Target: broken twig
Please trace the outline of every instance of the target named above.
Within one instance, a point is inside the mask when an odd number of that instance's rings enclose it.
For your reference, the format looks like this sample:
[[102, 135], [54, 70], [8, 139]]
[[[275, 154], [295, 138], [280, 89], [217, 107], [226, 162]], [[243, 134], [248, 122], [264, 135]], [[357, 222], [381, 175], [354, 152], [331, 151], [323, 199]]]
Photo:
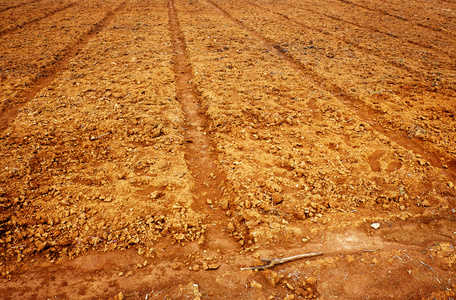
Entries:
[[423, 262], [421, 261], [419, 261], [421, 264], [425, 266], [433, 272], [435, 271], [429, 266]]
[[289, 257], [282, 258], [268, 259], [262, 259], [263, 262], [267, 264], [260, 266], [241, 268], [241, 270], [264, 270], [272, 267], [276, 265], [282, 264], [287, 262], [297, 260], [299, 259], [312, 257], [319, 256], [325, 254], [322, 252], [319, 252], [315, 253], [311, 253], [301, 254]]

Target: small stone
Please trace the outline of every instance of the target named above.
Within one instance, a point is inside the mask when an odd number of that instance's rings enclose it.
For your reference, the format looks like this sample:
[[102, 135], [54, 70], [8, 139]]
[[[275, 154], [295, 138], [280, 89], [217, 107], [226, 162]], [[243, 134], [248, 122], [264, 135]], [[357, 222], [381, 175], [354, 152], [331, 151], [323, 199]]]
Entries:
[[422, 205], [425, 207], [429, 207], [431, 205], [429, 201], [427, 200], [426, 200], [422, 202]]
[[377, 229], [380, 227], [380, 223], [372, 223], [371, 226], [372, 228]]
[[118, 300], [124, 300], [125, 298], [125, 297], [122, 292], [119, 292], [117, 295]]
[[449, 181], [447, 184], [449, 188], [453, 188], [454, 190], [455, 187], [453, 183], [454, 182]]
[[212, 205], [213, 203], [210, 199], [206, 199], [208, 200], [206, 201], [208, 205]]

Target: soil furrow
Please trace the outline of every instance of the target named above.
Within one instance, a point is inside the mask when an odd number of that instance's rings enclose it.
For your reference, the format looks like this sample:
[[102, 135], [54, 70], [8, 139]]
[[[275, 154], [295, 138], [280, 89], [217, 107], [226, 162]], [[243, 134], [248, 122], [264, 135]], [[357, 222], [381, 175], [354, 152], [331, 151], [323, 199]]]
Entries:
[[[327, 36], [337, 38], [343, 42], [346, 46], [352, 46], [368, 55], [372, 55], [380, 59], [384, 63], [403, 70], [417, 77], [421, 80], [427, 80], [431, 81], [433, 79], [430, 75], [429, 77], [424, 70], [421, 72], [411, 68], [404, 64], [395, 61], [391, 61], [390, 57], [385, 56], [380, 53], [374, 53], [369, 49], [361, 45], [355, 40], [353, 39], [337, 37], [334, 33], [324, 30], [314, 26], [307, 25], [284, 13], [272, 10], [268, 8], [255, 3], [249, 3], [256, 7], [270, 12], [281, 17], [287, 21], [292, 22], [309, 30], [319, 32]], [[441, 90], [436, 91], [436, 92], [446, 96], [450, 97], [453, 95]], [[427, 90], [434, 92], [434, 88], [430, 86], [426, 86]], [[449, 88], [456, 91], [454, 87]]]
[[453, 36], [454, 34], [444, 29], [440, 28], [436, 28], [417, 22], [413, 22], [413, 21], [408, 19], [408, 18], [393, 14], [387, 11], [382, 9], [374, 8], [350, 1], [346, 0], [336, 0], [347, 5], [354, 6], [361, 8], [365, 10], [377, 13], [394, 18], [401, 21], [408, 22], [413, 26], [414, 25], [419, 26], [423, 28], [441, 33], [443, 33], [447, 35]]
[[[361, 43], [373, 53], [383, 53], [388, 58], [401, 65], [413, 65], [416, 72], [427, 70], [429, 74], [433, 73], [431, 70], [435, 69], [434, 58], [438, 57], [442, 66], [451, 70], [454, 64], [454, 60], [447, 53], [453, 51], [445, 51], [441, 49], [431, 49], [428, 44], [423, 46], [420, 40], [428, 42], [433, 38], [411, 40], [402, 38], [400, 35], [373, 28], [372, 24], [365, 26], [360, 25], [356, 22], [356, 18], [347, 18], [343, 19], [343, 15], [330, 13], [322, 7], [317, 9], [312, 3], [296, 3], [292, 1], [288, 1], [285, 3], [280, 3], [285, 7], [290, 7], [291, 11], [283, 8], [278, 10], [288, 11], [288, 15], [294, 16], [294, 18], [304, 23], [310, 24], [315, 27], [319, 27], [333, 32], [343, 38], [345, 37], [346, 31], [353, 40], [357, 41], [361, 33]], [[428, 58], [425, 57], [428, 53], [433, 63], [429, 63]], [[309, 20], [307, 20], [307, 12], [310, 12]], [[389, 28], [388, 24], [384, 24], [385, 28]], [[417, 57], [417, 53], [425, 54]], [[379, 45], [386, 43], [383, 48]], [[416, 45], [412, 48], [408, 45]], [[353, 12], [355, 15], [360, 12]], [[447, 50], [452, 47], [446, 47]], [[402, 60], [405, 56], [405, 61]], [[306, 13], [299, 13], [301, 11]], [[378, 20], [384, 22], [386, 21]]]
[[0, 13], [3, 12], [13, 9], [21, 7], [26, 5], [35, 3], [43, 0], [34, 0], [32, 1], [31, 1], [15, 5], [4, 8], [2, 8], [0, 9]]
[[418, 42], [413, 41], [409, 39], [405, 38], [391, 32], [384, 31], [379, 29], [372, 26], [365, 25], [356, 23], [357, 22], [350, 21], [334, 15], [330, 15], [326, 13], [323, 13], [313, 9], [307, 8], [303, 9], [326, 17], [337, 21], [346, 23], [359, 28], [365, 29], [392, 37], [403, 41], [407, 43], [421, 47], [427, 49], [431, 49], [436, 52], [444, 54], [449, 57], [453, 59], [456, 57], [451, 53], [434, 46], [435, 45], [429, 45]]
[[[440, 36], [440, 32], [428, 29], [434, 34], [427, 34], [421, 30], [417, 31], [413, 34], [405, 30], [394, 30], [398, 25], [394, 26], [387, 20], [378, 19], [373, 16], [368, 17], [372, 21], [365, 24], [359, 22], [363, 22], [363, 18], [359, 16], [361, 12], [354, 10], [346, 9], [346, 14], [333, 13], [332, 10], [342, 9], [342, 7], [332, 8], [335, 5], [326, 5], [322, 3], [317, 4], [310, 2], [297, 2], [291, 5], [289, 0], [287, 3], [282, 3], [285, 5], [290, 5], [294, 7], [304, 9], [307, 11], [324, 16], [331, 19], [342, 22], [371, 31], [387, 35], [394, 38], [401, 40], [401, 41], [427, 49], [431, 49], [444, 54], [449, 57], [454, 58], [451, 50], [451, 46], [447, 46], [446, 49], [441, 49], [436, 43], [447, 43], [448, 39], [442, 36], [436, 40], [436, 34]], [[420, 39], [419, 36], [427, 35], [428, 39]], [[349, 17], [347, 16], [353, 12], [353, 16]], [[375, 24], [380, 22], [380, 28]], [[387, 31], [382, 28], [387, 28], [391, 31]], [[407, 27], [412, 28], [414, 23], [413, 22], [412, 27], [408, 26]], [[302, 5], [307, 6], [305, 9]], [[405, 36], [410, 34], [410, 36]]]
[[56, 14], [74, 6], [78, 3], [74, 2], [69, 4], [55, 10], [46, 13], [42, 16], [34, 19], [32, 19], [21, 24], [16, 26], [17, 27], [10, 28], [0, 31], [0, 37], [13, 32], [19, 29], [25, 28], [30, 25], [34, 23], [38, 22], [44, 19], [49, 18]]
[[[285, 14], [305, 24], [334, 34], [334, 39], [315, 31], [304, 30], [294, 23], [287, 22], [267, 11], [257, 14], [258, 9], [248, 8], [242, 11], [229, 2], [217, 2], [235, 16], [280, 46], [285, 53], [313, 70], [328, 81], [337, 85], [348, 94], [361, 100], [381, 117], [381, 122], [392, 131], [398, 128], [423, 140], [434, 139], [447, 124], [451, 124], [454, 109], [450, 99], [455, 98], [454, 61], [433, 51], [426, 51], [381, 34], [377, 34], [336, 21], [303, 11], [296, 7], [290, 8], [285, 5], [270, 3], [260, 3], [261, 5]], [[433, 142], [436, 147], [450, 156], [454, 147], [443, 144], [452, 140], [452, 129], [445, 133], [445, 142]], [[403, 65], [419, 73], [423, 72], [426, 76], [424, 81], [399, 67], [392, 67], [393, 64]], [[351, 39], [372, 53], [364, 53], [353, 45], [344, 45], [342, 40]], [[445, 118], [446, 111], [450, 112], [442, 123], [432, 125], [424, 119], [426, 114], [431, 118]], [[404, 104], [418, 109], [413, 111], [412, 118], [400, 112], [404, 111]], [[392, 65], [386, 65], [384, 61], [376, 57], [375, 54], [385, 56]], [[426, 137], [413, 134], [419, 126]], [[423, 103], [416, 97], [423, 97]], [[433, 111], [433, 115], [428, 115], [429, 110]], [[281, 30], [284, 34], [278, 34]]]
[[124, 8], [127, 2], [125, 1], [119, 4], [114, 10], [109, 13], [97, 23], [93, 25], [92, 29], [88, 33], [88, 34], [80, 38], [77, 44], [70, 45], [64, 49], [60, 55], [55, 58], [57, 59], [44, 67], [52, 65], [50, 69], [43, 73], [34, 80], [27, 89], [23, 91], [21, 97], [24, 100], [20, 103], [11, 103], [0, 112], [0, 131], [3, 131], [8, 125], [17, 115], [21, 108], [25, 106], [27, 102], [34, 98], [37, 93], [48, 85], [60, 74], [67, 68], [70, 60], [77, 55], [80, 50], [84, 48], [87, 43], [106, 26], [107, 26], [119, 11]]
[[[190, 170], [195, 180], [195, 185], [193, 190], [195, 198], [192, 206], [195, 211], [204, 212], [209, 218], [210, 223], [215, 220], [226, 223], [226, 219], [223, 212], [219, 210], [227, 196], [225, 189], [226, 176], [217, 169], [218, 163], [214, 147], [205, 132], [207, 123], [198, 95], [195, 88], [192, 83], [192, 71], [188, 57], [185, 40], [181, 31], [177, 12], [173, 0], [168, 0], [170, 31], [174, 56], [174, 69], [176, 78], [177, 92], [178, 99], [181, 104], [186, 116], [185, 140], [187, 144], [186, 149], [186, 158]], [[221, 238], [214, 235], [213, 238]], [[223, 223], [222, 228], [227, 225]]]
[[[270, 40], [248, 26], [231, 15], [226, 11], [211, 0], [205, 0], [228, 19], [236, 23], [251, 34], [256, 38], [262, 41], [269, 50], [285, 60], [292, 67], [303, 75], [309, 81], [320, 87], [326, 91], [331, 93], [334, 97], [353, 111], [363, 120], [369, 123], [375, 119], [376, 113], [357, 98], [351, 95], [347, 95], [339, 86], [329, 83], [325, 79], [308, 67], [305, 66], [291, 57], [279, 46], [275, 42]], [[431, 148], [424, 142], [416, 138], [410, 138], [406, 132], [388, 130], [381, 124], [372, 124], [373, 128], [401, 146], [420, 155], [433, 166], [441, 169], [443, 173], [454, 181], [456, 178], [456, 161], [451, 161], [445, 166], [441, 163], [448, 159], [437, 150]]]

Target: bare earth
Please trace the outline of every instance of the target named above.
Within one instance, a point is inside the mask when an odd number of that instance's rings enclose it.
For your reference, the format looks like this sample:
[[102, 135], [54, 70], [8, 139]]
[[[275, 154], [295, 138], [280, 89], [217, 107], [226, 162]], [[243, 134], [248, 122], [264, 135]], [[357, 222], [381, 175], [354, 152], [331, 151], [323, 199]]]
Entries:
[[[456, 299], [456, 2], [439, 0], [279, 0], [13, 0], [0, 2], [0, 299], [436, 299]], [[265, 264], [262, 260], [319, 252], [323, 255], [295, 260], [264, 270], [240, 270]]]

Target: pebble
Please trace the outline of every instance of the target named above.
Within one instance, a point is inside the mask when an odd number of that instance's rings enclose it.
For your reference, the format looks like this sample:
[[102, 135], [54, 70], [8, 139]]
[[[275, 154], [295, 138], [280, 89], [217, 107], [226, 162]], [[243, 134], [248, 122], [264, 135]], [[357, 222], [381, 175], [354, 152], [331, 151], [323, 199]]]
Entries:
[[377, 229], [380, 227], [380, 223], [372, 223], [371, 226], [372, 228]]

